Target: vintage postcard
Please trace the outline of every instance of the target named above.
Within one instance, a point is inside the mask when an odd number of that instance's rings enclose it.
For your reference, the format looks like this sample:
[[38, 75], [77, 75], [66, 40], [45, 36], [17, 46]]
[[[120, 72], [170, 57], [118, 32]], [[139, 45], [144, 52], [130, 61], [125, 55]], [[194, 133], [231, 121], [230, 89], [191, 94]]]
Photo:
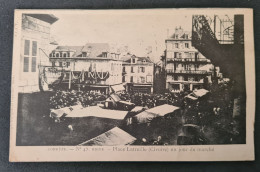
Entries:
[[15, 10], [12, 79], [10, 150], [10, 162], [59, 161], [235, 161], [254, 160], [255, 77], [253, 15], [253, 9], [134, 9], [130, 10]]

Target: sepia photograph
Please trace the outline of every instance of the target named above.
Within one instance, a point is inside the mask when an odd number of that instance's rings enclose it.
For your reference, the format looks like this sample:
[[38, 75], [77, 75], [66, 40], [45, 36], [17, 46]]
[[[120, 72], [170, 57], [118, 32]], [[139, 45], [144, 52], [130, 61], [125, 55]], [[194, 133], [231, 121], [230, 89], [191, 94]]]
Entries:
[[[172, 9], [151, 10], [16, 10], [15, 14], [11, 117], [10, 160], [15, 161], [27, 161], [26, 154], [19, 160], [17, 148], [24, 151], [35, 148], [44, 148], [45, 155], [42, 160], [39, 152], [33, 161], [48, 161], [45, 156], [50, 153], [58, 154], [62, 152], [68, 155], [73, 151], [73, 157], [79, 152], [89, 152], [101, 154], [106, 154], [106, 158], [93, 158], [93, 160], [120, 160], [119, 156], [114, 159], [112, 155], [130, 152], [132, 157], [134, 152], [139, 152], [151, 154], [160, 152], [169, 153], [165, 158], [169, 161], [185, 161], [185, 157], [194, 152], [187, 160], [191, 160], [196, 154], [204, 154], [200, 160], [212, 160], [206, 156], [212, 156], [214, 160], [234, 160], [236, 157], [235, 150], [247, 151], [248, 156], [237, 156], [238, 160], [242, 159], [249, 160], [254, 158], [253, 129], [255, 101], [254, 55], [252, 11], [216, 9], [212, 10], [184, 9], [180, 10]], [[215, 155], [223, 153], [222, 146], [235, 153], [229, 158], [222, 158]], [[76, 161], [86, 159], [66, 157], [60, 158], [55, 159], [63, 161], [69, 160]], [[184, 158], [178, 158], [183, 150], [185, 154]], [[124, 155], [122, 160], [134, 160]], [[138, 160], [147, 161], [142, 156]], [[213, 155], [205, 154], [213, 151]], [[112, 157], [108, 159], [110, 151]], [[153, 162], [158, 160], [152, 157]], [[175, 153], [174, 157], [169, 156]]]

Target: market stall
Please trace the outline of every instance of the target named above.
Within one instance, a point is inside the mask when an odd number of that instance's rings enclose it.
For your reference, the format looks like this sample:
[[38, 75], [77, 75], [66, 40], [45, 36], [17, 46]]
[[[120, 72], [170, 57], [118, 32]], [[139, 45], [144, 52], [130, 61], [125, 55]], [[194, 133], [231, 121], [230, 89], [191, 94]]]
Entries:
[[117, 127], [114, 127], [114, 128], [102, 134], [87, 141], [80, 144], [78, 145], [81, 146], [116, 146], [125, 145], [129, 145], [133, 144], [136, 140], [136, 138], [132, 136], [123, 130]]

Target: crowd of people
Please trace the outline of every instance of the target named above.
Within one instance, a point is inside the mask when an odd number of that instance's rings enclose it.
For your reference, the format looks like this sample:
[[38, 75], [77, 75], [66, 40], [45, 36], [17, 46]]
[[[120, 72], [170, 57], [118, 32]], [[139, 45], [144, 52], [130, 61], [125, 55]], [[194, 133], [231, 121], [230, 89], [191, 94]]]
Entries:
[[84, 107], [94, 105], [98, 101], [105, 101], [107, 97], [107, 96], [98, 92], [86, 91], [67, 90], [68, 91], [62, 90], [57, 90], [54, 94], [54, 95], [50, 97], [50, 105], [51, 109], [59, 109], [64, 107], [68, 107], [80, 104]]

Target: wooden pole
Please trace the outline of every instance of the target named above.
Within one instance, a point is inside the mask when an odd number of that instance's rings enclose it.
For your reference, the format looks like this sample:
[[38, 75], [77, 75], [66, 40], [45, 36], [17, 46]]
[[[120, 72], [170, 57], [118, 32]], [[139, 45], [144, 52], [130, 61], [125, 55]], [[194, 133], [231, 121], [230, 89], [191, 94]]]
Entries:
[[69, 81], [69, 91], [71, 88], [71, 72], [70, 70]]

